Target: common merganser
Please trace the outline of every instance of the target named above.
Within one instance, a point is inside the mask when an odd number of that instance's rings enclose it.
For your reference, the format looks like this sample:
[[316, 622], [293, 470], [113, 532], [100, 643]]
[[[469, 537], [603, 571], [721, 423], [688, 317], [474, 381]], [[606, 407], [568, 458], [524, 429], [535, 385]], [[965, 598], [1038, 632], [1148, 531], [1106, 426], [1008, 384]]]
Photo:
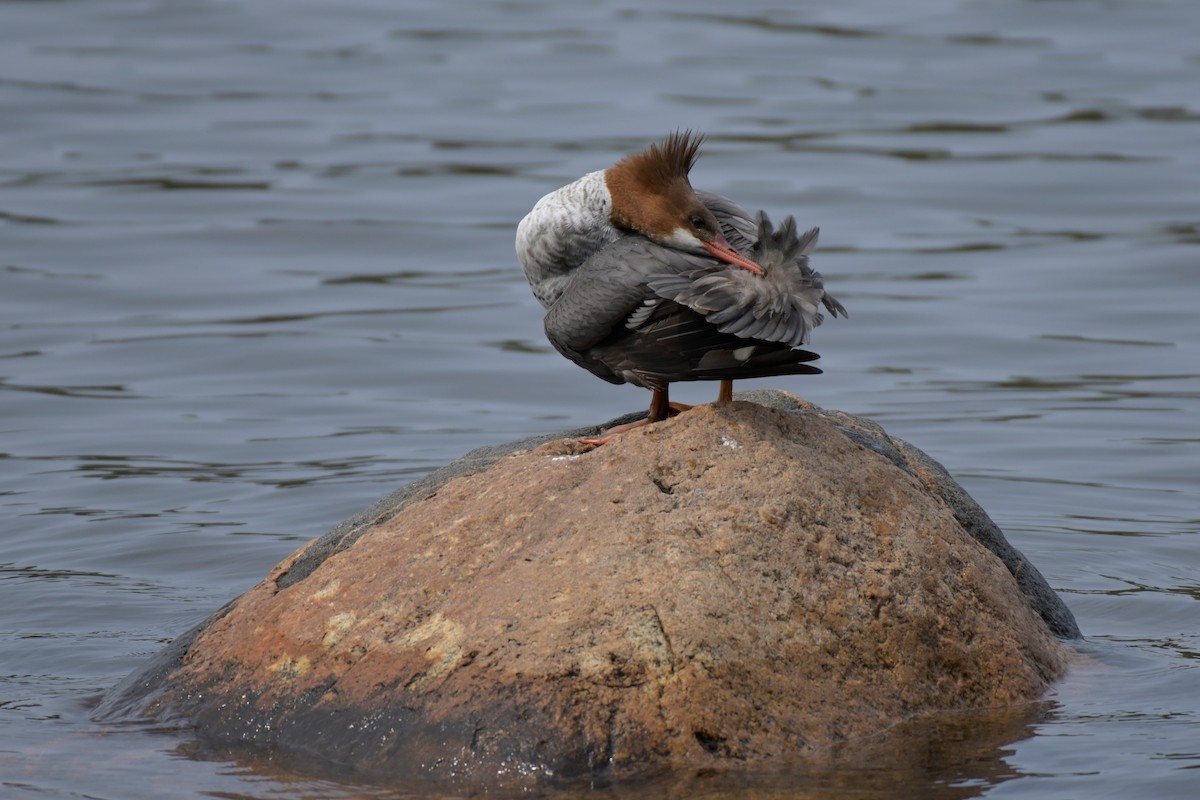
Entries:
[[789, 217], [776, 230], [761, 211], [757, 219], [725, 197], [693, 189], [688, 178], [704, 139], [680, 131], [605, 170], [593, 172], [541, 198], [517, 226], [516, 252], [536, 298], [546, 307], [545, 332], [558, 352], [610, 383], [631, 383], [653, 390], [647, 422], [661, 421], [671, 413], [667, 386], [676, 381], [721, 380], [718, 402], [732, 400], [732, 379], [822, 372], [808, 363], [819, 356], [801, 347], [822, 319], [821, 304], [834, 316], [847, 315], [843, 305], [824, 291], [822, 277], [807, 264], [818, 233], [815, 228], [799, 237], [794, 220]]

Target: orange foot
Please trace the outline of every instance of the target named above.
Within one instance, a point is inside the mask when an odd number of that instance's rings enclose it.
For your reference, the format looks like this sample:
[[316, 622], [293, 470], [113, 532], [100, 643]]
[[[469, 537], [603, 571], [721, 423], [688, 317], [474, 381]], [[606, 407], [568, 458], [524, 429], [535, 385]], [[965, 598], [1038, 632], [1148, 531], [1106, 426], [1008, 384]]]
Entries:
[[[605, 431], [602, 437], [581, 439], [581, 443], [589, 445], [599, 446], [605, 444], [618, 435], [653, 423], [648, 417], [643, 419], [615, 426]], [[669, 416], [675, 416], [685, 411], [692, 409], [693, 405], [671, 402], [669, 406]]]

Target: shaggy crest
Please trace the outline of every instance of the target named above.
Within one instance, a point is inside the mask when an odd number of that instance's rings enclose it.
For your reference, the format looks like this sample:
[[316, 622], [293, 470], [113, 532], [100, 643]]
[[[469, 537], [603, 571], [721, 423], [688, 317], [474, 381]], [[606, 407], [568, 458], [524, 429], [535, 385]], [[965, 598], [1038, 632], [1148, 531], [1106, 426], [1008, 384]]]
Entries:
[[627, 157], [618, 163], [617, 167], [625, 169], [643, 185], [666, 185], [678, 180], [686, 181], [699, 156], [699, 150], [705, 139], [702, 135], [693, 135], [691, 131], [678, 131], [668, 135], [662, 142], [650, 145], [645, 151]]

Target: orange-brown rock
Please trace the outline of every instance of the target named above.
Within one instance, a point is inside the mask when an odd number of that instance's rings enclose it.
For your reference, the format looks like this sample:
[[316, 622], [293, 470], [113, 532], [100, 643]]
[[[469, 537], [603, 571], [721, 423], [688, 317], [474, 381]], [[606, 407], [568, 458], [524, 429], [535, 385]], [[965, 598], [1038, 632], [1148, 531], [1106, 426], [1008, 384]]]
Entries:
[[449, 473], [419, 483], [287, 558], [259, 584], [181, 640], [145, 672], [112, 694], [102, 714], [187, 719], [205, 739], [280, 748], [373, 774], [442, 777], [624, 774], [651, 765], [709, 765], [822, 756], [832, 745], [868, 737], [906, 719], [942, 711], [1009, 706], [1037, 698], [1065, 668], [1068, 649], [1054, 636], [1077, 634], [1069, 612], [985, 516], [933, 461], [869, 423], [770, 393], [776, 408], [746, 402], [700, 407], [663, 423], [634, 430], [595, 450], [561, 439], [525, 449], [477, 453]]

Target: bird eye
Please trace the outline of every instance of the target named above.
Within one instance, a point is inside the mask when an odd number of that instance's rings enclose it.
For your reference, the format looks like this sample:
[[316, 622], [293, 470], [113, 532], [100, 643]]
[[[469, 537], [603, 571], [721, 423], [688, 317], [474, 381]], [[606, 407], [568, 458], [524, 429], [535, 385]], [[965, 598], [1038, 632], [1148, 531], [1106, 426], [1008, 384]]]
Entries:
[[705, 219], [699, 215], [694, 215], [690, 218], [690, 222], [694, 228], [701, 230], [706, 230], [707, 227]]

